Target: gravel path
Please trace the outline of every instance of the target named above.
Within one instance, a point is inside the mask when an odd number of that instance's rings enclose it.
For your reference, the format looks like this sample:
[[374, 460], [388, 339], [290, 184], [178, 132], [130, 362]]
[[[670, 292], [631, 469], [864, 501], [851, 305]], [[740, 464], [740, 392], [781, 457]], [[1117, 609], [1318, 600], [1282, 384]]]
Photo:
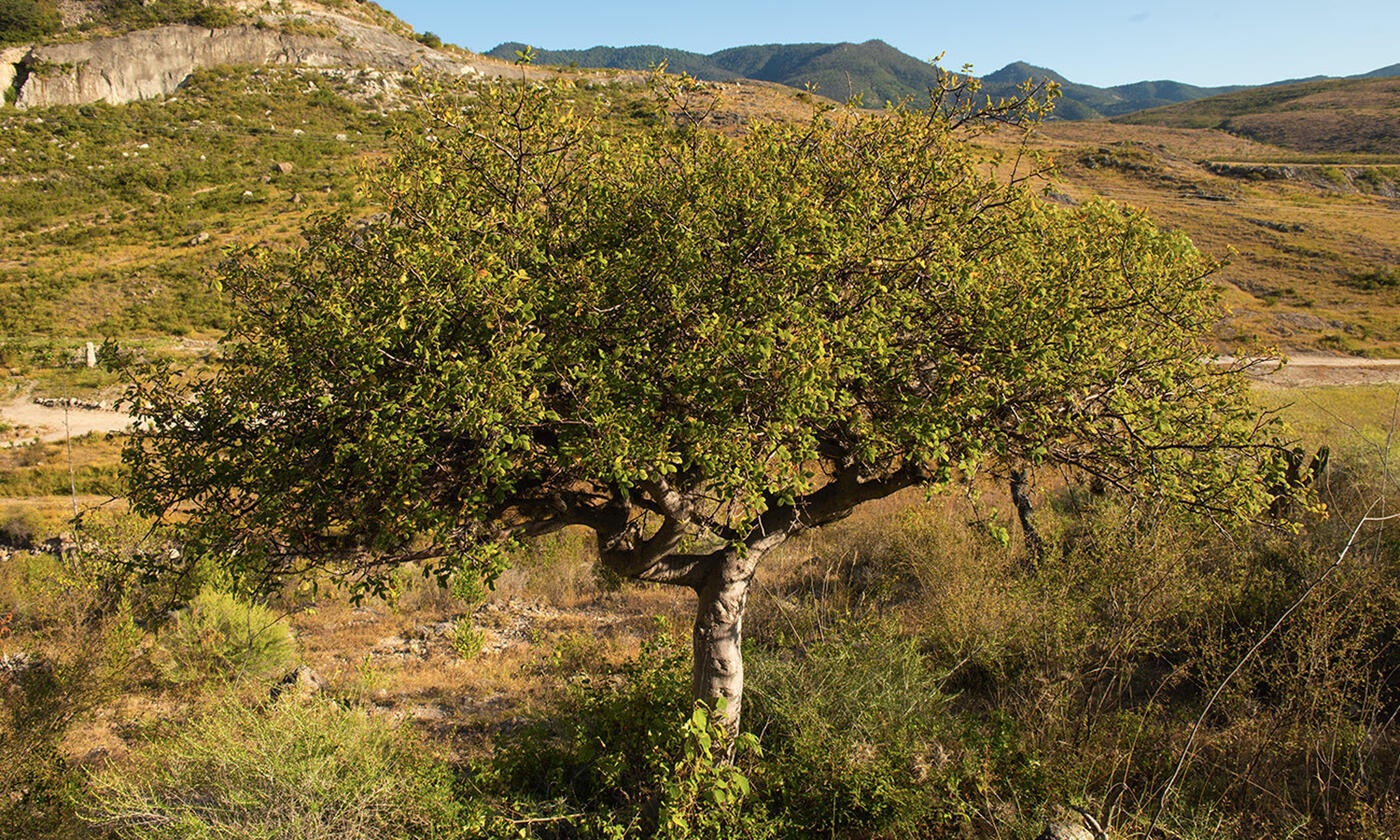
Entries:
[[1276, 360], [1262, 360], [1252, 373], [1253, 377], [1263, 385], [1277, 387], [1308, 387], [1400, 383], [1400, 359], [1370, 359], [1309, 353], [1289, 355], [1287, 364], [1281, 367]]
[[124, 413], [111, 410], [51, 407], [38, 404], [26, 397], [0, 405], [0, 422], [12, 428], [0, 432], [0, 447], [9, 446], [32, 442], [36, 437], [43, 441], [62, 441], [70, 434], [75, 437], [90, 433], [104, 433], [124, 430], [130, 426], [130, 417]]

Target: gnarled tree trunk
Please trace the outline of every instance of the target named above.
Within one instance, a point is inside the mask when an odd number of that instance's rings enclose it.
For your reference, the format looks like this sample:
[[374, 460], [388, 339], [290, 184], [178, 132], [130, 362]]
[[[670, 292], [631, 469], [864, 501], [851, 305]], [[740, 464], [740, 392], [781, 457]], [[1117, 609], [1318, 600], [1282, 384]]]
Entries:
[[724, 722], [731, 732], [737, 732], [744, 685], [744, 675], [741, 646], [743, 617], [752, 576], [752, 566], [745, 570], [739, 562], [727, 562], [712, 572], [697, 590], [698, 601], [693, 636], [692, 691], [695, 699], [711, 703], [722, 698], [725, 702], [723, 713]]

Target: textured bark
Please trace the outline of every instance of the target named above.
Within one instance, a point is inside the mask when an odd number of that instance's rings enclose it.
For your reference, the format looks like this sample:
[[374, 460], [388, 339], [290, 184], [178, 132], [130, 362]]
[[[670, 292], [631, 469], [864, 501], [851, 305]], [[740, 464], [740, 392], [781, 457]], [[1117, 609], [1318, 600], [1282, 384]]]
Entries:
[[1036, 528], [1033, 520], [1034, 508], [1031, 494], [1028, 470], [1012, 470], [1010, 480], [1010, 491], [1024, 535], [1027, 550], [1032, 562], [1038, 563], [1043, 553], [1043, 541]]
[[744, 673], [741, 648], [743, 616], [752, 575], [752, 564], [741, 564], [735, 557], [718, 569], [697, 589], [698, 601], [693, 633], [692, 692], [696, 699], [711, 703], [722, 697], [725, 701], [724, 722], [731, 733], [737, 733], [740, 716], [744, 683]]
[[[911, 465], [882, 476], [867, 477], [854, 467], [839, 472], [812, 493], [784, 504], [773, 501], [744, 534], [702, 515], [698, 490], [690, 497], [662, 477], [640, 484], [641, 493], [625, 494], [613, 487], [530, 499], [519, 502], [513, 518], [521, 520], [523, 533], [541, 533], [571, 524], [585, 525], [596, 533], [600, 562], [620, 576], [648, 582], [690, 587], [697, 593], [697, 609], [693, 632], [692, 692], [695, 700], [709, 703], [724, 698], [724, 723], [733, 735], [738, 733], [744, 682], [742, 655], [742, 621], [749, 588], [761, 557], [795, 534], [841, 519], [862, 502], [884, 497], [925, 479], [918, 467]], [[726, 545], [706, 553], [679, 553], [688, 536], [703, 534]], [[637, 511], [661, 518], [655, 530], [643, 529]]]

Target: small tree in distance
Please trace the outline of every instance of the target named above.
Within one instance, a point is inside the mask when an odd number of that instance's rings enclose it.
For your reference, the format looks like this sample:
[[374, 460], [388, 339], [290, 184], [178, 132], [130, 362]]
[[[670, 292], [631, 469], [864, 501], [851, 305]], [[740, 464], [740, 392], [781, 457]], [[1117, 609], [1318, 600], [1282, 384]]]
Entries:
[[[1022, 177], [999, 181], [967, 140], [998, 125], [1033, 120], [1044, 108], [1036, 98], [976, 107], [966, 80], [948, 75], [930, 110], [820, 111], [803, 125], [757, 124], [739, 141], [699, 128], [694, 111], [644, 130], [614, 132], [572, 99], [568, 86], [491, 84], [428, 96], [420, 124], [372, 181], [385, 213], [366, 224], [331, 215], [310, 225], [300, 250], [248, 250], [223, 275], [237, 312], [214, 372], [192, 378], [161, 368], [142, 374], [130, 394], [142, 424], [125, 451], [138, 510], [178, 519], [191, 545], [215, 552], [245, 580], [274, 588], [286, 577], [328, 568], [372, 591], [395, 565], [416, 560], [438, 574], [498, 574], [508, 543], [573, 525], [595, 532], [600, 562], [621, 576], [695, 590], [693, 690], [697, 700], [724, 698], [730, 726], [737, 726], [743, 687], [740, 635], [749, 585], [765, 555], [794, 534], [841, 519], [860, 503], [915, 486], [938, 487], [992, 464], [1062, 464], [1130, 492], [1162, 495], [1230, 519], [1254, 516], [1268, 504], [1272, 460], [1242, 375], [1214, 363], [1207, 333], [1219, 315], [1206, 261], [1182, 235], [1161, 232], [1140, 214], [1097, 202], [1066, 209], [1039, 200]], [[675, 109], [697, 86], [663, 80], [659, 107]]]

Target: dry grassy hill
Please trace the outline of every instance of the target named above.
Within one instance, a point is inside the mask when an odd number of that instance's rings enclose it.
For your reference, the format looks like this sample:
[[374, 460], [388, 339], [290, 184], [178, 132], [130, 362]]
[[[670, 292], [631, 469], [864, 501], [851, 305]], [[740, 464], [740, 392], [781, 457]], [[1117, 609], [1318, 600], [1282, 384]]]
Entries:
[[1300, 158], [1298, 154], [1216, 130], [1095, 122], [1045, 124], [1033, 141], [1057, 163], [1064, 184], [1057, 189], [1077, 201], [1097, 195], [1148, 209], [1161, 224], [1186, 231], [1201, 248], [1225, 262], [1218, 275], [1232, 310], [1222, 325], [1221, 339], [1257, 338], [1293, 351], [1318, 350], [1395, 358], [1400, 352], [1400, 166], [1344, 154]]
[[1197, 101], [1147, 110], [1116, 118], [1117, 123], [1192, 128], [1215, 128], [1285, 149], [1326, 154], [1359, 153], [1400, 156], [1400, 77], [1322, 80], [1246, 90]]

